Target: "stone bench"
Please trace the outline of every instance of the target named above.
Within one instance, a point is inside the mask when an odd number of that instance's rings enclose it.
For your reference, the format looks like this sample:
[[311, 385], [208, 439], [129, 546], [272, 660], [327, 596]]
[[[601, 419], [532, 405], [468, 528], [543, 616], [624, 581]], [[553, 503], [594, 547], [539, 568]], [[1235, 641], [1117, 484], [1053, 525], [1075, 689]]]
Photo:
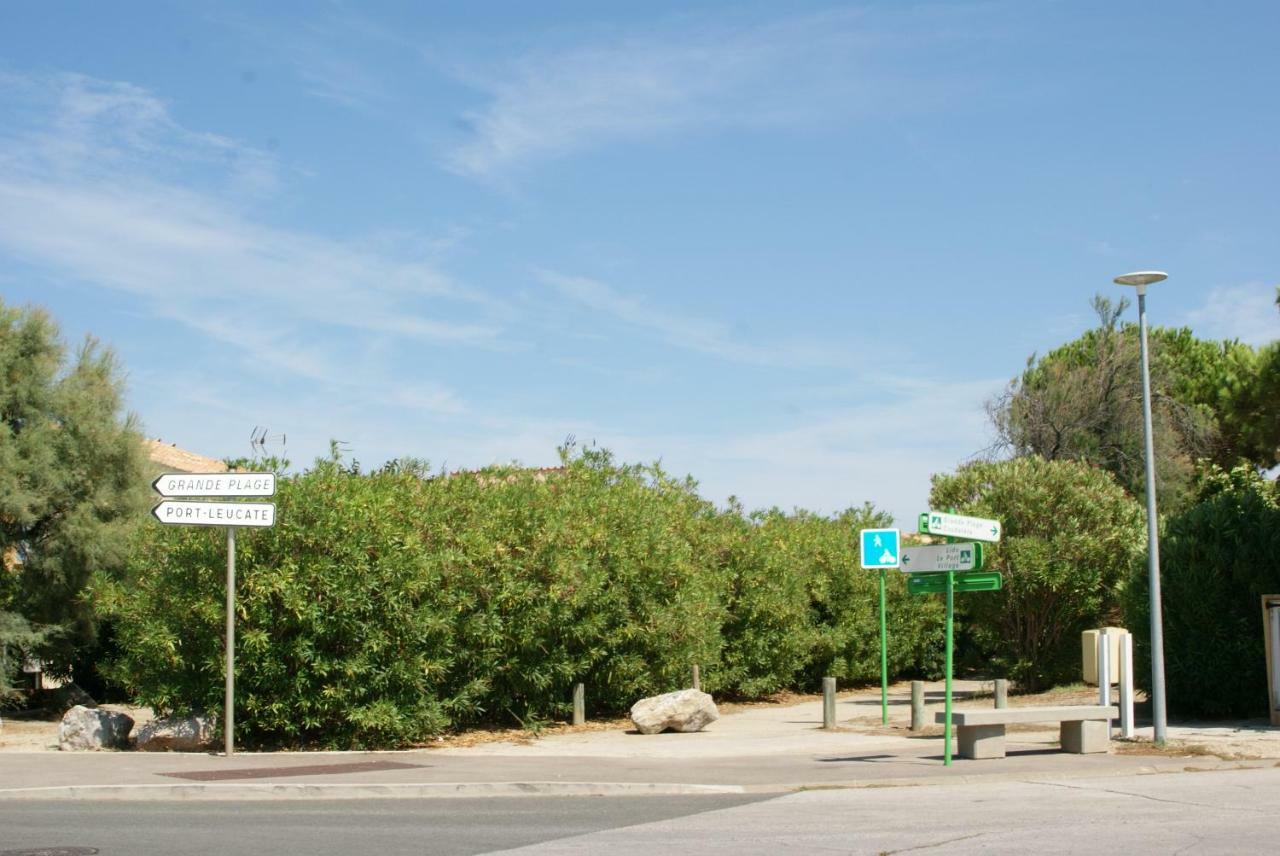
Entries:
[[[1004, 758], [1006, 754], [1006, 726], [1010, 724], [1056, 721], [1060, 723], [1060, 743], [1063, 751], [1079, 754], [1102, 753], [1107, 751], [1110, 738], [1110, 720], [1120, 717], [1116, 706], [1073, 705], [1069, 706], [1038, 706], [989, 709], [952, 710], [952, 722], [957, 728], [959, 756], [970, 759]], [[936, 712], [935, 721], [940, 724], [945, 722], [945, 712]]]

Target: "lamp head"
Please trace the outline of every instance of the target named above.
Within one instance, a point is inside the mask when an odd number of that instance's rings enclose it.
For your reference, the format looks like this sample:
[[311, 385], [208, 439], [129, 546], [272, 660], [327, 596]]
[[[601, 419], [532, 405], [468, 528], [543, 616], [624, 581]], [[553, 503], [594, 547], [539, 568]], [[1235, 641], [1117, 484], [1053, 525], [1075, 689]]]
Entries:
[[1136, 286], [1139, 296], [1145, 294], [1147, 286], [1167, 279], [1167, 273], [1160, 271], [1138, 271], [1115, 277], [1114, 282], [1119, 285]]

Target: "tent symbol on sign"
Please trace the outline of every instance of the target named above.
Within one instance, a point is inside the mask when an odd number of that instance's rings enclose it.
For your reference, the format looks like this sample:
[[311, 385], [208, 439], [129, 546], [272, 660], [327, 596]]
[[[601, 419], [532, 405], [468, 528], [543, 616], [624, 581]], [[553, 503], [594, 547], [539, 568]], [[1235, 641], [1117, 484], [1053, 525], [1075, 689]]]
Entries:
[[972, 549], [966, 549], [959, 552], [961, 562], [970, 561], [972, 557]]

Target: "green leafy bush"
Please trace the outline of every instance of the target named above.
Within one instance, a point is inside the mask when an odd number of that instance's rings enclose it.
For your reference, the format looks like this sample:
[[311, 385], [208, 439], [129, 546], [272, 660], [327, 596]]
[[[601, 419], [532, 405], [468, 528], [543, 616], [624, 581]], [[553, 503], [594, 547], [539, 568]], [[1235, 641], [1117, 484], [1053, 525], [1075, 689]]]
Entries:
[[[1227, 472], [1215, 469], [1203, 481], [1198, 501], [1182, 514], [1167, 520], [1161, 543], [1161, 583], [1167, 702], [1168, 709], [1177, 714], [1212, 717], [1265, 715], [1268, 706], [1261, 596], [1280, 593], [1280, 483], [1267, 480], [1246, 464]], [[1149, 587], [1145, 564], [1134, 575], [1127, 600], [1128, 623], [1135, 636], [1136, 678], [1150, 689], [1150, 652]]]
[[[737, 532], [728, 555], [731, 584], [725, 639], [723, 681], [746, 696], [788, 688], [817, 689], [823, 676], [832, 676], [852, 682], [877, 680], [880, 673], [878, 574], [861, 569], [856, 544], [856, 530], [891, 525], [889, 516], [868, 506], [831, 519], [800, 511], [789, 516], [776, 509], [744, 518], [737, 514], [732, 525]], [[932, 599], [907, 596], [903, 574], [889, 574], [886, 599], [890, 641], [890, 672], [937, 672], [943, 612]]]
[[[605, 450], [564, 451], [564, 467], [551, 473], [503, 467], [433, 478], [421, 463], [400, 462], [368, 475], [329, 459], [302, 475], [279, 479], [277, 526], [238, 533], [237, 739], [250, 744], [384, 747], [414, 743], [440, 731], [496, 721], [530, 724], [567, 714], [572, 683], [586, 682], [589, 708], [598, 713], [624, 711], [639, 697], [687, 685], [691, 663], [702, 666], [704, 688], [738, 696], [813, 685], [825, 669], [856, 680], [878, 675], [874, 579], [859, 570], [852, 526], [884, 520], [869, 508], [837, 518], [773, 512], [747, 517], [736, 507], [721, 512], [697, 495], [693, 481], [674, 479], [655, 466], [619, 465]], [[127, 583], [99, 580], [94, 595], [101, 610], [116, 621], [122, 654], [111, 672], [143, 701], [165, 711], [222, 708], [224, 533], [185, 527], [148, 527], [136, 546]], [[904, 669], [927, 669], [939, 623], [935, 606], [905, 597], [894, 579], [894, 665]]]
[[986, 569], [1003, 572], [1002, 590], [965, 594], [956, 601], [976, 650], [969, 653], [995, 665], [1025, 688], [1034, 690], [1057, 682], [1080, 679], [1080, 631], [1112, 621], [1119, 611], [1121, 587], [1143, 555], [1146, 540], [1141, 507], [1104, 470], [1082, 463], [1029, 456], [998, 462], [978, 462], [963, 467], [954, 474], [934, 477], [930, 506], [1001, 520], [1004, 540], [986, 546]]

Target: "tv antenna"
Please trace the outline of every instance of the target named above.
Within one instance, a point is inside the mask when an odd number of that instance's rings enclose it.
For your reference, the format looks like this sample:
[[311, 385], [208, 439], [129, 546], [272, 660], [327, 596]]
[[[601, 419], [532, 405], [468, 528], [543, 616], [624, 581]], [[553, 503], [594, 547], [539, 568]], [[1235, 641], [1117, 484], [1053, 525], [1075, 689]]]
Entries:
[[271, 435], [267, 428], [262, 426], [255, 426], [250, 435], [250, 444], [254, 457], [266, 456], [266, 448], [268, 444], [277, 445], [283, 450], [287, 443], [287, 437], [284, 433]]

